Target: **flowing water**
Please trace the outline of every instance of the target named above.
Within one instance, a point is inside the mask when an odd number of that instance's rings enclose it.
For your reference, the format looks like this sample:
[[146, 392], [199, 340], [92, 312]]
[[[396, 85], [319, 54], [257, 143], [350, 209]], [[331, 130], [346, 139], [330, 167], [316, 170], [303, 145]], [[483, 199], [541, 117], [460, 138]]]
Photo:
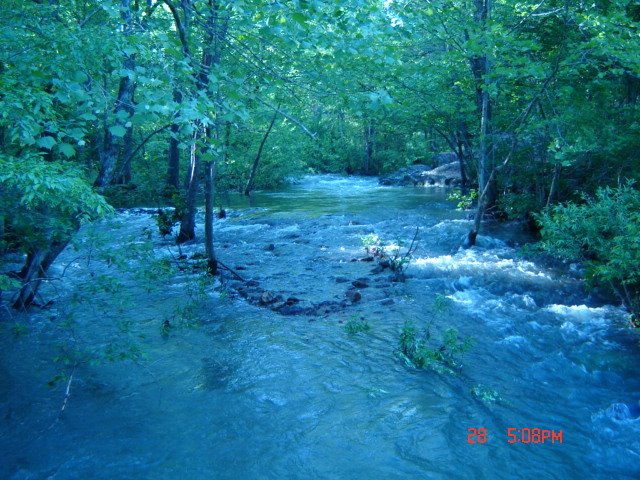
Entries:
[[[298, 298], [301, 305], [341, 304], [337, 310], [285, 315], [249, 303], [228, 286], [203, 283], [187, 271], [143, 276], [157, 258], [176, 260], [203, 248], [197, 244], [178, 250], [169, 239], [158, 239], [152, 216], [127, 212], [97, 227], [99, 241], [85, 229], [77, 251], [69, 248], [52, 268], [51, 275], [65, 278], [43, 287], [43, 300], [56, 299], [52, 307], [21, 316], [3, 308], [0, 326], [0, 478], [21, 479], [175, 479], [355, 479], [638, 478], [640, 474], [640, 423], [637, 405], [640, 395], [638, 335], [626, 328], [625, 312], [616, 306], [600, 305], [586, 295], [574, 275], [526, 261], [517, 250], [527, 239], [512, 226], [487, 226], [474, 249], [457, 248], [471, 224], [466, 213], [455, 211], [442, 190], [381, 187], [372, 179], [312, 176], [278, 193], [256, 193], [249, 202], [241, 197], [225, 198], [229, 216], [216, 224], [217, 252], [221, 261], [272, 294]], [[437, 339], [450, 326], [474, 342], [450, 373], [412, 367], [397, 354], [400, 333], [407, 319]], [[372, 275], [373, 263], [359, 261], [364, 255], [361, 237], [370, 234], [409, 245], [418, 226], [418, 246], [404, 282], [394, 282], [387, 271]], [[350, 281], [367, 277], [369, 286], [361, 289], [362, 301], [342, 305]], [[371, 326], [368, 332], [348, 334], [344, 327], [349, 320], [363, 318]], [[156, 249], [141, 262], [134, 261], [150, 235]], [[528, 433], [535, 428], [556, 433], [540, 442]], [[525, 442], [509, 443], [510, 428]], [[485, 442], [469, 434], [486, 428]], [[172, 327], [164, 336], [161, 327], [166, 319]]]

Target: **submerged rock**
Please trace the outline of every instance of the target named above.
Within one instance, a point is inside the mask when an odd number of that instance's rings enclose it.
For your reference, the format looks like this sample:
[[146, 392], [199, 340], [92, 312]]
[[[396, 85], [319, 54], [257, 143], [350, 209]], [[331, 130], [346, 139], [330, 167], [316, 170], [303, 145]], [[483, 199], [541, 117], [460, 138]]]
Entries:
[[274, 310], [285, 316], [292, 316], [310, 314], [314, 313], [315, 308], [314, 310], [313, 306], [307, 305], [301, 303], [289, 304], [285, 302], [285, 303], [280, 306]]
[[353, 303], [356, 303], [362, 299], [362, 295], [358, 290], [350, 289], [345, 293], [345, 294], [348, 300], [349, 300]]
[[261, 294], [259, 302], [262, 305], [268, 305], [273, 303], [277, 301], [277, 299], [276, 295], [269, 291], [266, 291]]
[[366, 278], [360, 278], [356, 280], [350, 283], [356, 288], [366, 288], [369, 286], [368, 283], [368, 279]]
[[379, 181], [380, 185], [397, 186], [456, 186], [461, 184], [460, 166], [458, 162], [452, 162], [433, 169], [426, 165], [414, 165], [403, 168], [391, 174], [381, 177]]
[[324, 301], [315, 306], [315, 315], [325, 315], [336, 312], [342, 310], [347, 307], [346, 302], [342, 301], [343, 302], [331, 301]]

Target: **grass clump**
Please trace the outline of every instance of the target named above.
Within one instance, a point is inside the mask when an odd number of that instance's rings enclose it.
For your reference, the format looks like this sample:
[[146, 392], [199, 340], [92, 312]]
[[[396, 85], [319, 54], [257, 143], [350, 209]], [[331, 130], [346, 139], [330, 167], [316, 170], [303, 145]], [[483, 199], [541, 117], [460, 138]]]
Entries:
[[370, 330], [370, 326], [367, 321], [363, 319], [359, 319], [354, 316], [345, 324], [344, 329], [348, 334], [354, 334], [362, 332], [366, 332]]
[[431, 335], [430, 327], [419, 333], [413, 321], [406, 321], [400, 334], [398, 351], [406, 362], [418, 368], [431, 368], [441, 373], [453, 373], [452, 369], [461, 367], [459, 357], [471, 348], [472, 342], [470, 338], [459, 339], [458, 331], [454, 328], [447, 328], [438, 339]]

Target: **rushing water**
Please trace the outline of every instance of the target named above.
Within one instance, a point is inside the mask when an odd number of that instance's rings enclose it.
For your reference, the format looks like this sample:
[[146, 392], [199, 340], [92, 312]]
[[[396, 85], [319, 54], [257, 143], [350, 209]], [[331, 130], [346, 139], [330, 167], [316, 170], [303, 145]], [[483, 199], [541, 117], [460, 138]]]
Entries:
[[[342, 300], [350, 281], [364, 276], [371, 280], [359, 303], [326, 315], [285, 316], [245, 302], [225, 286], [204, 285], [205, 298], [199, 298], [194, 276], [183, 272], [151, 280], [130, 272], [147, 268], [151, 259], [125, 261], [113, 289], [104, 285], [104, 275], [116, 270], [104, 263], [104, 252], [130, 254], [156, 226], [148, 215], [125, 214], [98, 227], [103, 243], [85, 238], [78, 251], [66, 250], [50, 274], [66, 278], [43, 289], [44, 298], [57, 300], [53, 307], [25, 316], [3, 310], [0, 325], [0, 479], [144, 478], [155, 479], [351, 479], [638, 478], [640, 474], [640, 426], [636, 405], [640, 397], [638, 336], [625, 327], [625, 314], [619, 307], [594, 304], [574, 277], [529, 262], [518, 254], [517, 245], [526, 240], [515, 228], [490, 227], [472, 250], [457, 248], [470, 225], [465, 213], [455, 211], [442, 190], [380, 187], [371, 179], [311, 176], [279, 193], [256, 193], [249, 204], [240, 197], [223, 198], [230, 215], [215, 226], [220, 260], [275, 294], [294, 296], [309, 304]], [[450, 326], [474, 341], [453, 374], [411, 368], [394, 353], [405, 320], [438, 335]], [[387, 240], [411, 242], [417, 226], [419, 243], [405, 282], [392, 282], [387, 273], [371, 275], [372, 263], [351, 261], [363, 257], [361, 238], [372, 232]], [[562, 431], [562, 442], [509, 443], [508, 428]], [[153, 233], [157, 257], [177, 258], [181, 251]], [[349, 319], [361, 317], [372, 327], [368, 332], [348, 335], [343, 326]], [[486, 428], [487, 443], [468, 444], [469, 428]], [[92, 361], [114, 352], [128, 352], [122, 361]], [[160, 333], [164, 319], [175, 325], [167, 336]], [[184, 246], [182, 253], [191, 254], [202, 246]], [[46, 386], [60, 371], [68, 375]], [[490, 392], [496, 402], [473, 393]]]

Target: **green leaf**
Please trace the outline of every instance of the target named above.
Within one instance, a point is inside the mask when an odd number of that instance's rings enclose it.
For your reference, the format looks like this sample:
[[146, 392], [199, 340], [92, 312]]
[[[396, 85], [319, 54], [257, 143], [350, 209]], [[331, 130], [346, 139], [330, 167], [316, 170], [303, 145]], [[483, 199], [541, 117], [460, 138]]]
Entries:
[[54, 138], [49, 136], [44, 136], [46, 137], [40, 137], [36, 142], [36, 144], [40, 147], [50, 150], [55, 146], [57, 142]]
[[110, 127], [109, 130], [111, 134], [117, 137], [123, 137], [126, 133], [126, 129], [119, 125], [115, 125], [117, 126]]
[[305, 15], [300, 12], [293, 12], [291, 16], [293, 20], [303, 26], [306, 26], [307, 22], [307, 18]]
[[65, 143], [61, 143], [57, 146], [61, 153], [62, 153], [68, 158], [75, 156], [76, 152], [74, 148], [71, 144]]

